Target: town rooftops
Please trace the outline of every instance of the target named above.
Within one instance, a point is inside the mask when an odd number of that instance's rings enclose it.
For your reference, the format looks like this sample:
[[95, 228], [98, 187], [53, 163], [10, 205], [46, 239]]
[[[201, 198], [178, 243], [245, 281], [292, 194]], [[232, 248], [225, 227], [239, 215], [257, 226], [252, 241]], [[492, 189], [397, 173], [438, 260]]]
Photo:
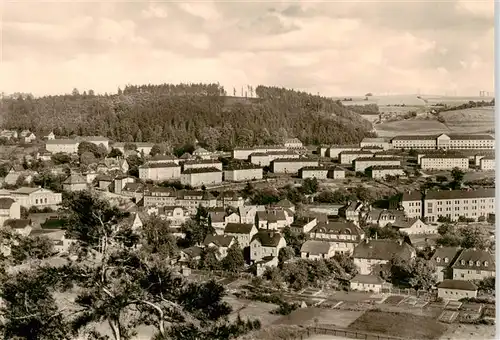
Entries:
[[329, 253], [331, 248], [331, 244], [330, 243], [326, 241], [312, 240], [306, 240], [308, 241], [304, 242], [300, 250], [302, 254], [303, 253], [307, 253], [311, 255], [318, 255], [327, 254]]
[[348, 151], [344, 151], [340, 152], [340, 155], [373, 155], [373, 153], [369, 151], [359, 150], [358, 151], [352, 150], [346, 150]]
[[403, 229], [412, 227], [416, 222], [420, 220], [420, 218], [416, 217], [414, 218], [397, 218], [395, 222], [393, 224], [392, 222], [392, 227], [397, 228]]
[[386, 138], [381, 137], [378, 137], [374, 138], [363, 138], [362, 143], [368, 143], [372, 142], [377, 143], [387, 143], [389, 140]]
[[371, 167], [371, 170], [401, 170], [404, 168], [398, 165], [376, 165]]
[[181, 190], [176, 193], [178, 199], [183, 199], [208, 200], [212, 200], [216, 198], [208, 191], [197, 190]]
[[366, 284], [382, 284], [385, 282], [384, 281], [380, 276], [376, 275], [365, 275], [359, 274], [354, 277], [354, 278], [350, 280], [350, 282]]
[[73, 173], [62, 183], [65, 184], [85, 184], [87, 183], [86, 178], [79, 174]]
[[212, 243], [220, 247], [229, 247], [234, 239], [234, 237], [233, 236], [223, 235], [207, 235], [203, 243], [206, 247], [207, 246]]
[[354, 248], [353, 257], [356, 258], [370, 259], [383, 260], [390, 261], [394, 257], [400, 257], [406, 260], [409, 260], [414, 250], [411, 246], [404, 242], [392, 240], [385, 239], [377, 240], [370, 240], [366, 239], [365, 241], [360, 243]]
[[318, 163], [318, 161], [317, 159], [307, 158], [284, 158], [280, 159], [276, 159], [271, 162], [278, 163], [291, 163], [289, 162], [296, 163], [306, 162], [311, 163]]
[[341, 148], [350, 149], [361, 149], [359, 145], [357, 144], [347, 144], [343, 145], [339, 144], [335, 144], [333, 145], [332, 145], [328, 148], [339, 149], [343, 149]]
[[1, 197], [0, 200], [0, 209], [10, 209], [12, 205], [12, 204], [16, 201], [11, 198], [7, 197]]
[[147, 163], [143, 165], [140, 166], [140, 168], [168, 168], [179, 167], [181, 166], [173, 162], [161, 162], [159, 163]]
[[221, 162], [217, 160], [210, 160], [212, 159], [207, 160], [201, 159], [197, 159], [199, 160], [189, 160], [184, 163], [186, 165], [203, 164], [221, 164]]
[[233, 223], [228, 223], [224, 229], [224, 233], [237, 234], [249, 234], [254, 227], [254, 225], [253, 224]]
[[35, 187], [22, 187], [17, 189], [13, 191], [12, 192], [12, 193], [17, 194], [28, 195], [40, 190], [41, 190], [41, 188]]
[[52, 140], [48, 140], [47, 139], [46, 144], [54, 145], [65, 144], [78, 144], [79, 142], [73, 139], [54, 139]]
[[281, 200], [275, 204], [276, 206], [284, 208], [294, 208], [295, 206], [287, 199], [283, 199]]
[[260, 242], [263, 247], [276, 247], [279, 243], [282, 238], [281, 234], [277, 232], [273, 231], [265, 230], [259, 230], [258, 233], [253, 236], [252, 241], [257, 240]]
[[448, 137], [453, 140], [492, 140], [496, 139], [492, 136], [487, 134], [447, 134]]
[[435, 266], [450, 266], [461, 251], [461, 248], [457, 247], [439, 247], [441, 248], [437, 248], [434, 254], [430, 260]]
[[364, 232], [352, 222], [348, 221], [329, 221], [326, 223], [318, 223], [311, 231], [311, 233], [338, 234], [351, 235], [360, 235]]
[[397, 161], [401, 161], [401, 159], [397, 157], [359, 157], [354, 160], [354, 162], [361, 162], [366, 161], [371, 162], [369, 161], [378, 162], [382, 162]]
[[493, 255], [486, 251], [477, 249], [464, 249], [460, 254], [452, 266], [455, 269], [480, 270], [495, 271], [495, 259]]
[[165, 162], [177, 160], [177, 158], [175, 156], [171, 155], [156, 155], [149, 160], [151, 161], [157, 162], [160, 161], [165, 161]]
[[419, 191], [407, 191], [403, 193], [402, 197], [402, 201], [420, 201], [422, 198], [422, 193]]
[[187, 169], [182, 172], [182, 174], [196, 174], [211, 173], [215, 173], [220, 172], [222, 171], [218, 169], [213, 167], [206, 167], [202, 168], [193, 168]]
[[226, 171], [249, 170], [252, 169], [261, 169], [261, 167], [255, 164], [251, 163], [233, 163], [228, 165]]
[[476, 291], [478, 288], [475, 284], [469, 281], [458, 280], [446, 279], [438, 284], [436, 288], [449, 289], [463, 290], [472, 291]]
[[430, 159], [467, 159], [468, 161], [468, 157], [463, 155], [457, 154], [442, 154], [436, 153], [438, 154], [427, 154], [421, 158]]
[[456, 199], [463, 199], [486, 198], [495, 198], [495, 188], [481, 188], [473, 190], [438, 190], [428, 191], [425, 196], [425, 200], [431, 200], [436, 199], [434, 200], [445, 199], [449, 200]]

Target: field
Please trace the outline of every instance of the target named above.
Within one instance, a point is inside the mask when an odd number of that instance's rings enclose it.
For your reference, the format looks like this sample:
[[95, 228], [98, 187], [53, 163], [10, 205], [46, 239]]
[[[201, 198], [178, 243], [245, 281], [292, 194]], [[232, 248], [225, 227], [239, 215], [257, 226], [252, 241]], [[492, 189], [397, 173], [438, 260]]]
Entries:
[[347, 327], [350, 329], [378, 333], [399, 337], [414, 339], [438, 339], [446, 331], [447, 327], [432, 318], [402, 313], [391, 313], [376, 311], [368, 311]]
[[450, 129], [444, 124], [439, 122], [436, 120], [403, 120], [399, 121], [390, 122], [374, 125], [374, 128], [380, 137], [392, 137], [397, 135], [414, 134], [428, 134], [451, 133]]
[[493, 107], [487, 107], [483, 108], [466, 109], [454, 111], [442, 112], [440, 115], [444, 118], [446, 126], [452, 131], [457, 133], [474, 132], [486, 132], [494, 128], [495, 116], [495, 112]]
[[255, 301], [244, 300], [235, 298], [230, 296], [227, 296], [223, 299], [230, 304], [233, 310], [233, 312], [230, 317], [231, 319], [235, 319], [238, 314], [244, 319], [248, 318], [253, 319], [259, 319], [264, 327], [272, 323], [282, 317], [279, 315], [274, 315], [269, 313], [279, 306], [273, 304]]
[[315, 319], [319, 325], [328, 325], [338, 327], [345, 327], [360, 317], [364, 313], [361, 311], [352, 311], [328, 309], [316, 308], [304, 308], [302, 309], [297, 309], [289, 315], [281, 317], [280, 319], [274, 322], [275, 324], [288, 325], [315, 326]]

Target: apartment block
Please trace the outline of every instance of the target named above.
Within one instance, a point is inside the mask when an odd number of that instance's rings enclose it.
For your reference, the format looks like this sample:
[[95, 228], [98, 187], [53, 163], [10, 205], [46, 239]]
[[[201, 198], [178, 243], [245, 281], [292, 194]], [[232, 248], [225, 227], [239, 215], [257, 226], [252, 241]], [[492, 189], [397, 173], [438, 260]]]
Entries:
[[222, 163], [216, 160], [207, 159], [209, 160], [207, 160], [201, 159], [197, 160], [189, 160], [183, 163], [183, 170], [205, 168], [215, 168], [221, 171], [222, 171]]
[[181, 167], [173, 162], [167, 162], [165, 163], [147, 163], [139, 167], [139, 178], [143, 180], [161, 181], [174, 180], [180, 179], [181, 175]]
[[481, 158], [479, 162], [480, 163], [479, 165], [480, 169], [484, 171], [491, 170], [495, 170], [495, 157], [491, 156], [486, 156], [482, 158]]
[[360, 146], [361, 148], [370, 147], [379, 147], [383, 150], [387, 150], [391, 148], [391, 144], [389, 139], [383, 138], [365, 138], [360, 142]]
[[213, 167], [207, 168], [193, 168], [185, 170], [181, 175], [181, 184], [186, 185], [193, 187], [199, 187], [205, 185], [213, 185], [222, 183], [222, 171], [218, 169]]
[[397, 165], [393, 166], [389, 165], [378, 165], [380, 166], [375, 166], [368, 168], [370, 173], [371, 178], [378, 179], [385, 179], [387, 175], [388, 176], [405, 176], [405, 173], [402, 167]]
[[47, 140], [45, 146], [45, 147], [48, 152], [55, 153], [69, 153], [67, 154], [77, 153], [78, 151], [79, 142], [75, 140], [71, 139], [55, 139], [53, 140]]
[[271, 162], [271, 168], [273, 173], [280, 173], [297, 174], [301, 168], [315, 166], [319, 166], [319, 162], [318, 160], [303, 158], [296, 159], [290, 158], [285, 159], [277, 159]]
[[369, 151], [366, 151], [360, 150], [358, 151], [342, 151], [339, 155], [339, 160], [341, 164], [352, 164], [353, 161], [358, 158], [367, 157], [372, 157], [373, 153]]
[[361, 157], [354, 160], [354, 167], [356, 172], [364, 172], [368, 168], [376, 166], [401, 166], [401, 159], [395, 157], [391, 158], [367, 157]]
[[484, 134], [441, 134], [437, 135], [418, 135], [396, 136], [392, 138], [391, 143], [393, 148], [406, 149], [440, 149], [444, 150], [455, 149], [459, 150], [476, 149], [494, 149], [495, 140], [493, 136]]
[[263, 178], [263, 169], [260, 167], [253, 164], [246, 164], [244, 165], [236, 165], [228, 167], [228, 169], [224, 170], [224, 180], [227, 181], [237, 182], [241, 181], [245, 181], [258, 180]]
[[246, 148], [235, 148], [232, 152], [231, 156], [235, 159], [246, 160], [248, 160], [250, 155], [253, 153], [257, 153], [280, 152], [286, 152], [288, 149], [284, 146], [274, 145], [269, 145], [267, 146], [258, 146]]
[[250, 155], [249, 159], [251, 163], [262, 167], [270, 165], [273, 160], [280, 159], [299, 158], [300, 156], [299, 154], [293, 151], [277, 151], [279, 152], [256, 153]]
[[299, 170], [299, 177], [303, 179], [310, 178], [322, 179], [326, 179], [328, 175], [329, 168], [322, 166], [316, 166], [318, 167], [312, 166], [314, 167], [304, 167]]
[[426, 170], [451, 170], [456, 167], [465, 170], [469, 169], [469, 161], [468, 157], [456, 155], [427, 155], [420, 158], [420, 165], [421, 169]]
[[334, 146], [330, 146], [326, 152], [326, 157], [329, 157], [333, 159], [337, 159], [338, 158], [340, 153], [346, 151], [360, 151], [361, 147], [358, 145], [332, 145]]

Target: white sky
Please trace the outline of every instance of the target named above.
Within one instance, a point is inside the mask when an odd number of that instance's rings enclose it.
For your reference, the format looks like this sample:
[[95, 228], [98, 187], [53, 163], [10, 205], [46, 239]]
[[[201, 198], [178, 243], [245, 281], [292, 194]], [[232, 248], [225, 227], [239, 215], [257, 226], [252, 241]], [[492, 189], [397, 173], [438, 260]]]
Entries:
[[57, 1], [8, 1], [0, 2], [2, 16], [1, 29], [0, 92], [30, 92], [36, 95], [68, 93], [75, 87], [81, 91], [91, 89], [97, 92], [113, 92], [127, 84], [198, 82], [219, 82], [231, 95], [235, 86], [239, 93], [242, 85], [274, 85], [293, 88], [331, 96], [362, 95], [367, 92], [380, 93], [411, 93], [442, 94], [456, 91], [457, 95], [478, 95], [479, 90], [494, 91], [493, 1], [379, 1], [312, 2], [300, 1], [259, 2], [255, 1], [142, 2], [90, 1], [76, 3]]

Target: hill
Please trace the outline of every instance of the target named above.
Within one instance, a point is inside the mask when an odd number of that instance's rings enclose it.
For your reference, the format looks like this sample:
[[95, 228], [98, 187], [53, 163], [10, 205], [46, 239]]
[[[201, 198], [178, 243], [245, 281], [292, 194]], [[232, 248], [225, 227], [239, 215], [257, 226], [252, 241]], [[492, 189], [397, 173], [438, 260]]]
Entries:
[[167, 142], [174, 146], [192, 143], [197, 140], [210, 148], [227, 149], [236, 146], [277, 143], [288, 137], [297, 137], [308, 144], [356, 143], [366, 136], [371, 135], [371, 123], [333, 99], [282, 88], [259, 86], [255, 89], [256, 98], [228, 97], [224, 89], [217, 84], [189, 84], [173, 85], [158, 85], [128, 86], [112, 95], [94, 95], [92, 91], [80, 94], [75, 90], [72, 95], [51, 96], [36, 98], [30, 97], [4, 98], [0, 107], [2, 127], [9, 129], [30, 129], [38, 135], [53, 131], [57, 136], [84, 135], [102, 135], [114, 140], [130, 142], [134, 141]]

